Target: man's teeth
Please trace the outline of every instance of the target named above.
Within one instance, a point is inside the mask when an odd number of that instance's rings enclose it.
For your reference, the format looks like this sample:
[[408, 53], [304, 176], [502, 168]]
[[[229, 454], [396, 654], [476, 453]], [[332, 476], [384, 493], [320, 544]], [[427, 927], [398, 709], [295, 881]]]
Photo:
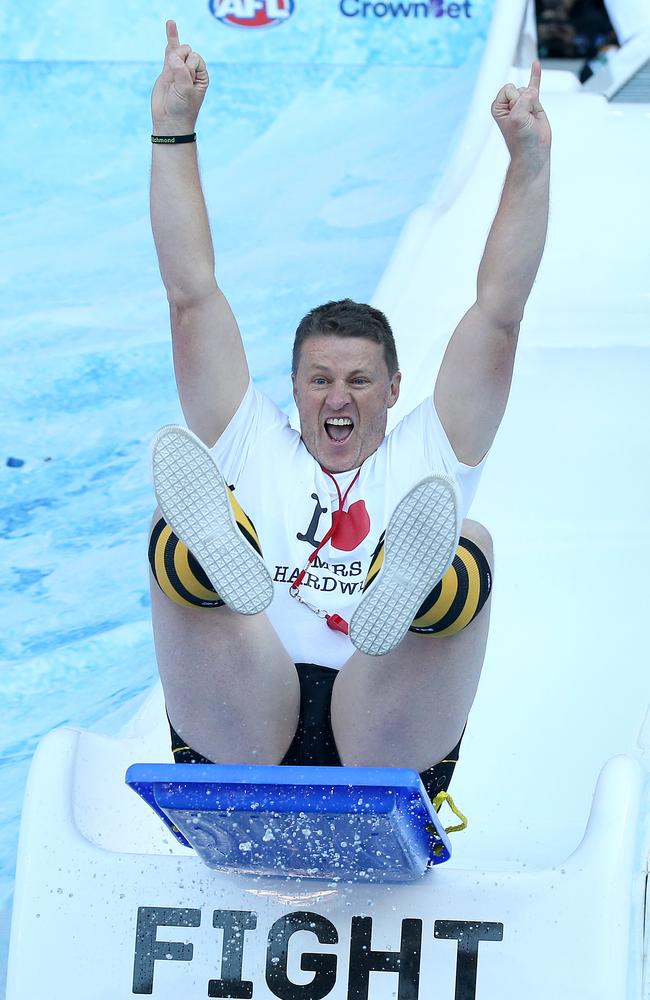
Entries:
[[325, 423], [327, 424], [338, 426], [352, 426], [352, 421], [348, 418], [328, 418]]

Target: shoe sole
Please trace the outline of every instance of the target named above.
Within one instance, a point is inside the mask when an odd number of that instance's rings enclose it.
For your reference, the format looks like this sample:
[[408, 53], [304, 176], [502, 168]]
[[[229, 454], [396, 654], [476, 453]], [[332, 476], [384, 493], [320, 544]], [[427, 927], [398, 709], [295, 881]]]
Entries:
[[384, 543], [384, 561], [376, 577], [352, 616], [350, 624], [350, 639], [357, 649], [370, 655], [385, 655], [402, 641], [424, 599], [436, 585], [452, 563], [458, 544], [460, 529], [457, 489], [452, 479], [444, 475], [436, 475], [417, 484], [400, 502], [389, 522]]
[[273, 583], [263, 560], [242, 534], [237, 524], [228, 495], [229, 490], [208, 449], [193, 433], [181, 426], [169, 425], [158, 432], [152, 444], [152, 460], [154, 488], [161, 511], [173, 531], [185, 544], [204, 570], [218, 595], [230, 609], [241, 614], [252, 615], [265, 611], [273, 598]]

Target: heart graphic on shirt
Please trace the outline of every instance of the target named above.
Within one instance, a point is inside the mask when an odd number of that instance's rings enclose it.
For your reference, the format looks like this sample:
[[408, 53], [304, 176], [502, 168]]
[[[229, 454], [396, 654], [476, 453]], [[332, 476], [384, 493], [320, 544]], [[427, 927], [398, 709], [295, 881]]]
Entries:
[[347, 511], [340, 510], [332, 512], [333, 531], [330, 542], [333, 547], [342, 551], [352, 551], [367, 537], [370, 531], [370, 519], [364, 501], [358, 500], [350, 505]]

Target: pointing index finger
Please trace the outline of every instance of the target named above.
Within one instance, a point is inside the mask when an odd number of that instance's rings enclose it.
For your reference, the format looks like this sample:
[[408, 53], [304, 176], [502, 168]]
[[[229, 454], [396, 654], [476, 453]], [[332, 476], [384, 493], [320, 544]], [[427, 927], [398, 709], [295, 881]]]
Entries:
[[180, 45], [179, 37], [176, 23], [173, 19], [166, 22], [166, 27], [167, 43], [168, 49], [177, 49]]
[[528, 88], [535, 90], [537, 94], [539, 94], [541, 75], [541, 64], [539, 60], [534, 60], [532, 64], [530, 78], [528, 85]]

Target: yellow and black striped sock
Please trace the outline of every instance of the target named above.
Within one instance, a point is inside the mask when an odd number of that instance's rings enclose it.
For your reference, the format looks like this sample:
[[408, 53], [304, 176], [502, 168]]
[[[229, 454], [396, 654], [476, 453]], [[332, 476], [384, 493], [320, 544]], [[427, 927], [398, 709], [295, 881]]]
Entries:
[[[209, 608], [220, 607], [224, 605], [201, 566], [186, 546], [175, 534], [162, 516], [153, 527], [150, 535], [148, 553], [149, 563], [154, 577], [163, 593], [178, 605], [195, 608]], [[254, 526], [235, 498], [231, 489], [229, 496], [236, 522], [245, 539], [262, 555], [259, 539]]]
[[[408, 631], [420, 634], [442, 635], [446, 636], [455, 634], [467, 626], [478, 614], [484, 605], [491, 591], [492, 576], [488, 561], [479, 546], [461, 535], [458, 547], [451, 566], [422, 603]], [[364, 584], [364, 591], [374, 580], [382, 567], [384, 556], [384, 535], [382, 535], [371, 559], [370, 568]]]

